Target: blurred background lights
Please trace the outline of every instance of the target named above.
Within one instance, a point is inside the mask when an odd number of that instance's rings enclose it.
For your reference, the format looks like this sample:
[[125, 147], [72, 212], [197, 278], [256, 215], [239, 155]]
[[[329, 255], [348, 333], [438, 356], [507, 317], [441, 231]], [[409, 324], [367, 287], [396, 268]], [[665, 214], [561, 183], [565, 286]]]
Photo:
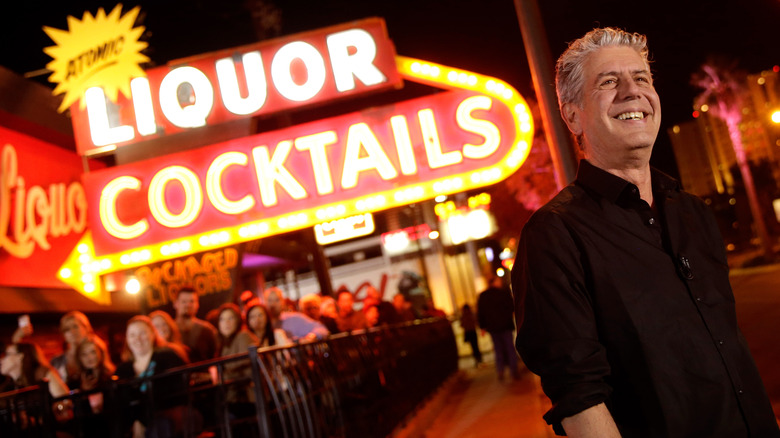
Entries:
[[140, 290], [141, 286], [139, 281], [135, 278], [132, 278], [127, 281], [125, 285], [125, 289], [127, 293], [135, 295], [136, 294], [141, 291]]

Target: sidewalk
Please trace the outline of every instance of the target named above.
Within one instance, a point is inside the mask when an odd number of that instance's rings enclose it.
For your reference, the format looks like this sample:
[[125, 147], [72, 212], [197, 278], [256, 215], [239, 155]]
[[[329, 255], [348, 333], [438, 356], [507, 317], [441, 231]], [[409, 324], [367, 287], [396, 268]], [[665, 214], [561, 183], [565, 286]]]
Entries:
[[415, 414], [405, 425], [392, 436], [396, 438], [550, 438], [554, 436], [551, 427], [547, 426], [541, 416], [549, 407], [549, 402], [541, 391], [537, 377], [523, 368], [518, 382], [508, 378], [503, 382], [498, 381], [492, 361], [478, 368], [474, 368], [472, 359], [462, 358], [460, 371], [443, 385]]

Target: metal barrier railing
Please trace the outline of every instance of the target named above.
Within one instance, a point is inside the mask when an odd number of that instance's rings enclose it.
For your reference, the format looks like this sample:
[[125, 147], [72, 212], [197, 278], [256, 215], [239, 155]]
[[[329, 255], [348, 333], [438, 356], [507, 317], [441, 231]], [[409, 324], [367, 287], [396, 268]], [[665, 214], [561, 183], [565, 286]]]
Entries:
[[[0, 430], [2, 435], [48, 437], [64, 432], [74, 437], [128, 437], [133, 419], [141, 417], [162, 436], [303, 438], [318, 437], [386, 437], [428, 396], [450, 375], [457, 370], [457, 347], [450, 323], [445, 319], [432, 319], [332, 336], [325, 340], [286, 347], [251, 348], [245, 353], [189, 365], [149, 377], [124, 382], [115, 380], [99, 391], [72, 391], [68, 396], [52, 399], [45, 388], [32, 387], [0, 395]], [[62, 402], [70, 406], [73, 414], [65, 422], [54, 417], [51, 407]], [[95, 414], [90, 407], [90, 398], [100, 394], [103, 399], [103, 410]]]

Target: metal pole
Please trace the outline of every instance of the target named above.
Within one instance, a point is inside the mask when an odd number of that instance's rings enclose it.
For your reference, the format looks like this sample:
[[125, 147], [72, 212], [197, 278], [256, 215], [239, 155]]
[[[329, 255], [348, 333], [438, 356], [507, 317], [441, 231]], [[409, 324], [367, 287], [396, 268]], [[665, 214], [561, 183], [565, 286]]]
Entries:
[[576, 175], [575, 156], [570, 134], [559, 115], [553, 75], [554, 68], [537, 1], [533, 0], [514, 0], [515, 6], [537, 98], [539, 103], [545, 134], [550, 150], [559, 190], [574, 180]]

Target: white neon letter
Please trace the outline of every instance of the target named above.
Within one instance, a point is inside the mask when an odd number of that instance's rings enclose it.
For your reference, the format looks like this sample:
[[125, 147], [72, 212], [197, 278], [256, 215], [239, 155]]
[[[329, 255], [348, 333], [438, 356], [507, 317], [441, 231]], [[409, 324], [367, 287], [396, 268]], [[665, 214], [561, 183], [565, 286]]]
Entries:
[[[393, 166], [368, 125], [365, 123], [358, 123], [350, 126], [347, 135], [344, 166], [343, 165], [342, 184], [342, 188], [351, 188], [356, 186], [359, 172], [371, 169], [376, 169], [384, 180], [388, 180], [397, 176], [397, 172]], [[361, 144], [368, 155], [361, 158]]]
[[[355, 89], [355, 76], [366, 85], [375, 85], [386, 81], [386, 76], [373, 64], [377, 50], [376, 43], [370, 33], [362, 29], [352, 29], [329, 35], [326, 39], [337, 89], [342, 92]], [[354, 53], [350, 54], [350, 48], [354, 48]]]
[[216, 70], [223, 103], [228, 110], [234, 114], [241, 115], [248, 115], [260, 109], [265, 103], [267, 96], [267, 85], [260, 52], [252, 51], [241, 56], [248, 93], [246, 98], [241, 98], [235, 64], [230, 57], [218, 60], [216, 64]]
[[430, 168], [434, 169], [462, 162], [462, 155], [460, 151], [451, 151], [444, 154], [442, 151], [434, 115], [432, 109], [423, 109], [418, 112], [418, 118], [420, 122], [423, 139]]
[[[132, 126], [126, 125], [111, 127], [109, 112], [108, 107], [109, 104], [102, 88], [98, 87], [91, 87], [85, 93], [86, 104], [92, 142], [96, 146], [104, 146], [128, 141], [134, 138], [134, 131]], [[118, 118], [118, 114], [111, 114]]]
[[406, 117], [401, 115], [391, 117], [390, 121], [398, 154], [401, 170], [404, 175], [411, 175], [417, 173], [417, 168], [407, 122]]
[[[213, 88], [206, 75], [195, 67], [185, 66], [170, 71], [163, 79], [160, 85], [159, 98], [161, 108], [167, 119], [173, 124], [181, 128], [192, 128], [206, 125], [206, 119], [211, 111], [214, 99]], [[194, 101], [184, 106], [180, 102], [178, 96], [179, 87], [185, 83], [189, 83], [193, 89]]]
[[[196, 174], [192, 171], [182, 166], [170, 166], [159, 171], [153, 178], [150, 183], [148, 195], [148, 201], [151, 213], [158, 223], [169, 228], [177, 228], [186, 226], [193, 222], [199, 215], [203, 204], [203, 197], [200, 183]], [[168, 208], [165, 196], [167, 184], [173, 180], [178, 180], [182, 186], [185, 203], [184, 207], [179, 214], [172, 213]]]
[[464, 143], [463, 148], [463, 155], [468, 158], [475, 159], [485, 158], [494, 153], [499, 148], [501, 137], [500, 132], [496, 125], [489, 121], [480, 119], [476, 119], [471, 116], [471, 112], [478, 109], [486, 110], [490, 110], [493, 101], [488, 96], [472, 96], [460, 103], [456, 112], [456, 120], [459, 126], [464, 130], [484, 137], [485, 141], [481, 144], [476, 144]]
[[270, 206], [274, 205], [278, 202], [274, 185], [275, 181], [288, 192], [293, 199], [301, 199], [307, 196], [305, 189], [300, 184], [289, 172], [283, 165], [292, 147], [292, 142], [286, 140], [278, 143], [272, 158], [270, 158], [267, 146], [260, 146], [252, 149], [261, 197], [262, 202], [264, 206]]
[[248, 162], [248, 156], [244, 153], [232, 151], [224, 153], [218, 156], [208, 168], [205, 185], [207, 196], [216, 209], [224, 213], [233, 215], [242, 213], [252, 208], [255, 204], [254, 198], [248, 194], [237, 201], [233, 201], [227, 198], [222, 190], [221, 183], [221, 178], [226, 168], [232, 165], [246, 166]]
[[108, 233], [117, 238], [128, 240], [140, 236], [148, 230], [149, 226], [147, 219], [142, 219], [131, 225], [125, 225], [118, 219], [116, 208], [116, 201], [120, 193], [125, 190], [139, 190], [141, 185], [140, 180], [134, 177], [128, 176], [121, 176], [111, 181], [105, 185], [101, 193], [99, 204], [99, 214], [101, 222]]
[[130, 83], [137, 130], [143, 136], [147, 136], [156, 133], [156, 124], [149, 82], [146, 77], [139, 77], [131, 80]]
[[332, 178], [326, 153], [325, 146], [333, 144], [338, 140], [335, 131], [326, 131], [319, 133], [297, 138], [295, 141], [295, 148], [300, 151], [308, 150], [310, 154], [317, 190], [320, 195], [328, 194], [333, 192], [333, 187]]
[[[316, 48], [309, 44], [301, 41], [296, 41], [287, 44], [278, 50], [272, 61], [271, 68], [272, 79], [275, 86], [281, 95], [290, 100], [300, 102], [305, 101], [317, 95], [324, 85], [326, 77], [326, 72], [324, 60]], [[300, 59], [306, 67], [307, 73], [306, 82], [300, 85], [293, 80], [291, 71], [292, 63], [296, 59]]]

